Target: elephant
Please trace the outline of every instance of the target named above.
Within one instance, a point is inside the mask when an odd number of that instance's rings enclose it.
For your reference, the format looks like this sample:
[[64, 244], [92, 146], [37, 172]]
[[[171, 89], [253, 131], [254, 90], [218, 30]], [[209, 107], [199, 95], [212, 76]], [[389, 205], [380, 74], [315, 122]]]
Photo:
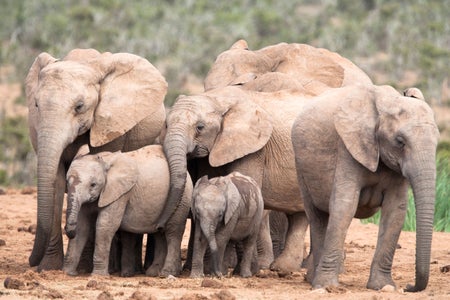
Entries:
[[191, 277], [198, 277], [203, 276], [203, 260], [207, 246], [209, 246], [212, 266], [212, 272], [215, 276], [222, 277], [224, 254], [229, 241], [242, 242], [242, 259], [239, 264], [240, 276], [245, 277], [252, 277], [251, 264], [256, 250], [256, 242], [261, 224], [264, 208], [264, 204], [260, 188], [253, 179], [238, 172], [233, 172], [226, 176], [215, 177], [208, 180], [206, 175], [199, 179], [195, 185], [192, 198], [192, 212], [195, 223], [195, 238]]
[[161, 145], [149, 145], [134, 151], [124, 152], [103, 152], [96, 154], [88, 154], [74, 159], [67, 173], [68, 197], [65, 232], [70, 239], [64, 262], [64, 271], [71, 275], [77, 275], [76, 270], [82, 250], [89, 235], [90, 226], [95, 226], [94, 274], [108, 275], [108, 261], [111, 242], [115, 233], [119, 228], [124, 231], [132, 233], [155, 233], [155, 255], [152, 265], [146, 270], [146, 274], [152, 276], [178, 275], [181, 271], [181, 243], [186, 224], [186, 220], [190, 210], [193, 186], [189, 174], [181, 202], [169, 221], [164, 232], [157, 232], [156, 227], [156, 222], [166, 200], [169, 188], [169, 173], [168, 164], [163, 152]]
[[[285, 247], [281, 255], [274, 259], [269, 229], [268, 219], [261, 225], [267, 229], [261, 233], [259, 243], [263, 250], [259, 260], [261, 268], [270, 268], [284, 272], [299, 271], [303, 255], [304, 237], [308, 225], [298, 185], [290, 136], [290, 132], [293, 121], [302, 108], [303, 104], [324, 91], [357, 82], [366, 85], [372, 84], [368, 76], [349, 61], [335, 53], [306, 45], [282, 43], [255, 51], [248, 50], [246, 41], [238, 41], [228, 50], [219, 55], [205, 79], [205, 92], [190, 96], [180, 95], [166, 118], [167, 126], [163, 146], [170, 165], [171, 179], [171, 188], [164, 212], [160, 216], [159, 227], [164, 227], [165, 222], [179, 201], [184, 182], [185, 173], [194, 159], [196, 168], [201, 170], [199, 178], [205, 174], [214, 174], [225, 175], [233, 171], [238, 171], [256, 180], [262, 190], [266, 209], [278, 210], [287, 213], [289, 222]], [[285, 85], [280, 83], [290, 75], [290, 81]], [[292, 83], [293, 78], [298, 78], [298, 83]], [[266, 87], [258, 88], [264, 82]]]
[[425, 289], [428, 282], [434, 211], [436, 167], [435, 158], [439, 134], [432, 111], [425, 101], [411, 96], [423, 94], [408, 90], [402, 95], [390, 86], [361, 86], [355, 85], [325, 92], [313, 101], [307, 103], [294, 122], [292, 129], [292, 141], [299, 184], [307, 215], [310, 223], [311, 247], [314, 262], [307, 271], [314, 289], [338, 285], [338, 274], [343, 261], [344, 240], [352, 218], [368, 218], [381, 209], [381, 217], [377, 244], [371, 267], [367, 288], [377, 290], [387, 286], [395, 286], [391, 273], [394, 254], [406, 214], [408, 182], [412, 188], [415, 200], [417, 226], [416, 245], [416, 277], [414, 286], [408, 285], [407, 291], [413, 292]]
[[92, 153], [104, 151], [130, 151], [152, 143], [158, 137], [165, 120], [164, 98], [167, 91], [167, 82], [157, 69], [144, 58], [128, 53], [100, 53], [93, 49], [73, 49], [61, 61], [44, 52], [39, 54], [33, 63], [26, 78], [26, 95], [29, 113], [28, 120], [31, 143], [37, 154], [37, 187], [38, 191], [37, 202], [37, 230], [32, 252], [29, 259], [30, 266], [38, 266], [38, 270], [61, 269], [63, 262], [63, 248], [61, 226], [62, 206], [65, 189], [65, 174], [72, 160], [81, 145], [88, 143]]

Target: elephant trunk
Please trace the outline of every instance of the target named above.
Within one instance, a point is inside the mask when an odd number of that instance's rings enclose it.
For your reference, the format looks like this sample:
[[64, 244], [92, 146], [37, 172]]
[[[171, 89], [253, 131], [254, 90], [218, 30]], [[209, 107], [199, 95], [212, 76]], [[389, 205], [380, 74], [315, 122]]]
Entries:
[[164, 229], [165, 225], [176, 209], [180, 202], [185, 188], [187, 172], [187, 145], [184, 136], [184, 131], [181, 130], [176, 133], [168, 132], [164, 142], [163, 148], [169, 165], [170, 179], [170, 187], [166, 203], [157, 223], [157, 229], [160, 230]]
[[66, 234], [69, 239], [73, 239], [76, 235], [76, 233], [77, 221], [80, 208], [79, 202], [75, 200], [77, 199], [72, 191], [68, 191], [68, 204], [66, 214], [66, 221], [65, 230]]
[[216, 228], [217, 228], [215, 224], [205, 220], [200, 220], [200, 225], [203, 232], [208, 241], [208, 245], [210, 250], [211, 256], [211, 260], [212, 272], [217, 276], [222, 276], [220, 265], [219, 254], [217, 242], [216, 237]]
[[[408, 285], [406, 290], [410, 292], [416, 292], [424, 290], [427, 286], [429, 277], [430, 265], [431, 247], [433, 228], [435, 196], [436, 168], [434, 150], [423, 152], [419, 154], [421, 163], [417, 164], [418, 169], [411, 173], [415, 175], [408, 176], [413, 192], [415, 201], [416, 215], [416, 263], [415, 286]], [[432, 157], [430, 157], [430, 153], [433, 153]]]
[[[58, 144], [54, 137], [60, 135], [60, 133], [53, 133], [48, 130], [42, 130], [38, 137], [38, 148], [37, 155], [38, 159], [37, 168], [37, 187], [38, 191], [37, 200], [37, 226], [35, 239], [33, 249], [29, 259], [30, 266], [35, 266], [40, 263], [48, 247], [52, 233], [59, 234], [57, 229], [60, 228], [60, 224], [57, 228], [53, 228], [56, 219], [61, 219], [62, 212], [56, 209], [63, 206], [56, 205], [56, 192], [55, 194], [56, 179], [61, 156], [65, 145]], [[51, 231], [56, 229], [56, 233]]]

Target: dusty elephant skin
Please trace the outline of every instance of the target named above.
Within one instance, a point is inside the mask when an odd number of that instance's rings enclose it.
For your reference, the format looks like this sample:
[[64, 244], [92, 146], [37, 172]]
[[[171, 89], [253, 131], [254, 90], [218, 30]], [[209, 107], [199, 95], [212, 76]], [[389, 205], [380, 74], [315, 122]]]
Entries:
[[237, 172], [233, 172], [228, 175], [209, 179], [205, 176], [198, 180], [194, 188], [192, 204], [192, 212], [195, 223], [195, 239], [191, 277], [198, 277], [203, 276], [203, 261], [205, 252], [208, 245], [211, 253], [212, 273], [220, 278], [228, 266], [223, 266], [224, 255], [228, 241], [243, 242], [242, 259], [239, 264], [240, 274], [243, 278], [252, 276], [251, 265], [256, 249], [256, 242], [259, 232], [263, 214], [263, 201], [261, 192], [256, 182], [252, 179]]
[[62, 204], [65, 187], [65, 174], [70, 163], [81, 145], [89, 143], [92, 152], [121, 150], [126, 151], [133, 150], [152, 143], [159, 134], [165, 119], [165, 112], [163, 102], [167, 89], [167, 83], [158, 70], [146, 60], [138, 56], [125, 53], [101, 53], [92, 49], [74, 49], [64, 58], [59, 60], [44, 52], [37, 57], [31, 67], [26, 79], [26, 93], [29, 112], [30, 139], [37, 154], [38, 202], [37, 230], [35, 242], [29, 260], [30, 266], [38, 266], [38, 270], [61, 269], [63, 261], [63, 251], [61, 227]]
[[369, 77], [351, 62], [335, 53], [301, 44], [290, 44], [282, 43], [254, 51], [249, 50], [246, 41], [238, 41], [229, 49], [220, 54], [205, 79], [205, 92], [198, 95], [180, 96], [168, 114], [164, 150], [169, 161], [171, 176], [171, 188], [167, 204], [158, 224], [162, 227], [179, 201], [189, 160], [203, 158], [202, 162], [207, 161], [208, 167], [199, 176], [216, 174], [225, 175], [233, 171], [238, 171], [255, 179], [261, 188], [266, 208], [286, 212], [289, 220], [285, 246], [280, 256], [274, 261], [268, 221], [263, 222], [259, 243], [264, 251], [260, 260], [260, 265], [285, 272], [298, 271], [302, 262], [304, 237], [307, 226], [307, 221], [297, 182], [290, 133], [292, 123], [304, 104], [311, 98], [330, 89], [354, 83], [371, 84]]
[[367, 218], [381, 208], [381, 218], [377, 246], [372, 263], [367, 287], [376, 290], [395, 285], [391, 272], [394, 254], [406, 213], [408, 183], [410, 183], [414, 194], [416, 209], [416, 281], [414, 286], [408, 286], [406, 290], [412, 292], [421, 291], [427, 287], [429, 277], [431, 244], [433, 225], [436, 168], [435, 155], [439, 134], [431, 108], [423, 100], [408, 96], [424, 97], [415, 90], [407, 90], [404, 97], [391, 87], [385, 86], [362, 87], [356, 86], [342, 88], [322, 94], [313, 102], [309, 103], [295, 121], [292, 130], [292, 137], [299, 183], [311, 228], [311, 245], [314, 263], [307, 272], [314, 288], [337, 286], [339, 269], [342, 264], [345, 235], [353, 217]]
[[[134, 151], [126, 152], [104, 152], [75, 158], [67, 173], [68, 191], [67, 220], [65, 230], [70, 238], [64, 264], [64, 271], [71, 275], [77, 275], [76, 269], [83, 249], [92, 227], [95, 227], [94, 274], [108, 275], [108, 260], [112, 238], [118, 229], [132, 233], [155, 233], [155, 256], [152, 264], [146, 271], [146, 275], [157, 276], [179, 275], [181, 268], [181, 242], [185, 228], [187, 216], [191, 205], [192, 189], [192, 183], [188, 175], [182, 201], [168, 222], [164, 232], [156, 232], [156, 222], [166, 200], [169, 188], [169, 174], [168, 165], [160, 145], [150, 145]], [[130, 254], [125, 250], [122, 254], [122, 259], [129, 259]]]

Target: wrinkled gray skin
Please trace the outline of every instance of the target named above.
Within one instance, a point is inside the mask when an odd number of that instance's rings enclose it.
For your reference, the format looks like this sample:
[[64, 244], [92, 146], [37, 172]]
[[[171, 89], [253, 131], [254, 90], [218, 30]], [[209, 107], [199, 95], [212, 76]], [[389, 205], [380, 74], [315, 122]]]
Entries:
[[[238, 171], [255, 179], [261, 188], [264, 198], [266, 208], [285, 212], [289, 217], [289, 224], [284, 251], [274, 260], [269, 230], [268, 219], [264, 222], [259, 241], [263, 254], [259, 257], [260, 265], [285, 272], [299, 271], [303, 256], [304, 235], [308, 225], [296, 178], [293, 152], [290, 139], [291, 126], [303, 103], [327, 90], [357, 83], [371, 85], [371, 80], [365, 73], [348, 60], [335, 53], [303, 44], [290, 44], [282, 43], [253, 51], [249, 50], [246, 42], [241, 40], [218, 56], [204, 81], [205, 92], [198, 95], [180, 96], [168, 115], [164, 149], [169, 162], [171, 174], [171, 188], [167, 204], [158, 224], [162, 227], [178, 202], [189, 160], [203, 158], [210, 166], [221, 170], [220, 174], [225, 175], [233, 171]], [[289, 93], [292, 97], [290, 102], [285, 101]], [[239, 93], [234, 91], [238, 86], [242, 88]], [[213, 174], [207, 171], [202, 174]]]
[[30, 138], [37, 155], [37, 189], [37, 230], [33, 248], [29, 260], [30, 266], [38, 266], [38, 270], [61, 269], [63, 264], [63, 248], [61, 228], [62, 207], [65, 188], [65, 177], [67, 169], [81, 145], [88, 143], [92, 153], [103, 151], [130, 151], [152, 143], [159, 134], [164, 123], [165, 113], [163, 102], [167, 89], [167, 83], [157, 69], [145, 59], [135, 55], [124, 53], [100, 53], [93, 49], [74, 49], [64, 58], [59, 60], [44, 52], [37, 57], [30, 69], [26, 79], [26, 94], [28, 105]]
[[[96, 240], [94, 254], [94, 267], [93, 274], [108, 275], [108, 262], [111, 240], [118, 229], [133, 233], [155, 233], [155, 257], [151, 266], [146, 270], [146, 274], [151, 276], [164, 275], [178, 275], [181, 270], [181, 242], [187, 218], [191, 204], [192, 190], [192, 184], [189, 175], [181, 203], [168, 222], [164, 233], [156, 231], [156, 221], [165, 204], [169, 188], [169, 169], [161, 145], [150, 145], [134, 151], [126, 152], [104, 152], [92, 155], [86, 155], [74, 160], [67, 173], [68, 193], [67, 219], [65, 230], [70, 240], [64, 262], [64, 271], [71, 275], [75, 275], [80, 256], [88, 235], [92, 221], [95, 222]], [[95, 221], [96, 211], [98, 215]]]
[[198, 277], [203, 276], [203, 260], [205, 252], [208, 245], [211, 253], [212, 273], [220, 278], [226, 270], [223, 265], [224, 254], [227, 244], [230, 240], [236, 242], [242, 241], [242, 259], [239, 266], [241, 277], [248, 277], [252, 276], [251, 263], [256, 250], [256, 243], [262, 219], [264, 205], [261, 192], [256, 182], [252, 179], [237, 172], [233, 172], [226, 176], [207, 179], [207, 175], [203, 177], [195, 184], [192, 203], [192, 210], [195, 223], [195, 237], [191, 277]]
[[[385, 86], [362, 87], [354, 86], [324, 93], [313, 102], [309, 103], [295, 121], [291, 131], [299, 182], [311, 228], [311, 242], [314, 264], [307, 272], [314, 288], [337, 286], [339, 269], [342, 263], [345, 236], [353, 217], [360, 218], [370, 217], [381, 208], [381, 216], [377, 246], [372, 263], [367, 288], [378, 290], [386, 286], [395, 286], [391, 273], [394, 254], [406, 213], [408, 182], [414, 193], [416, 212], [416, 281], [414, 286], [408, 286], [407, 291], [415, 292], [425, 289], [428, 282], [434, 211], [436, 166], [435, 155], [439, 134], [431, 108], [423, 100], [401, 95], [391, 87]], [[408, 89], [404, 94], [409, 96], [422, 95]]]

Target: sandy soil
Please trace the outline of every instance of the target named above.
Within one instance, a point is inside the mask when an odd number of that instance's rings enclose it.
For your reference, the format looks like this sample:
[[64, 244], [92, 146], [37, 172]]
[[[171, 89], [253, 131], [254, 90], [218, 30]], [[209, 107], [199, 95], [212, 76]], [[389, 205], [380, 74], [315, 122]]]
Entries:
[[107, 277], [94, 277], [86, 276], [70, 277], [59, 271], [37, 273], [35, 269], [28, 266], [28, 257], [31, 251], [34, 237], [33, 226], [36, 221], [36, 195], [34, 190], [8, 191], [0, 197], [0, 299], [7, 299], [131, 299], [320, 299], [324, 298], [345, 299], [450, 299], [450, 233], [435, 233], [433, 241], [430, 281], [427, 290], [414, 294], [407, 294], [402, 291], [406, 284], [414, 282], [415, 233], [406, 232], [402, 233], [394, 261], [393, 277], [398, 287], [398, 291], [372, 291], [365, 288], [376, 241], [377, 225], [363, 225], [357, 219], [352, 223], [346, 241], [345, 273], [340, 276], [341, 287], [328, 291], [313, 291], [310, 286], [304, 279], [305, 271], [282, 276], [270, 272], [247, 279], [236, 277], [217, 279], [191, 279], [186, 276], [175, 278], [150, 278], [143, 275], [130, 278], [122, 278], [115, 275]]

